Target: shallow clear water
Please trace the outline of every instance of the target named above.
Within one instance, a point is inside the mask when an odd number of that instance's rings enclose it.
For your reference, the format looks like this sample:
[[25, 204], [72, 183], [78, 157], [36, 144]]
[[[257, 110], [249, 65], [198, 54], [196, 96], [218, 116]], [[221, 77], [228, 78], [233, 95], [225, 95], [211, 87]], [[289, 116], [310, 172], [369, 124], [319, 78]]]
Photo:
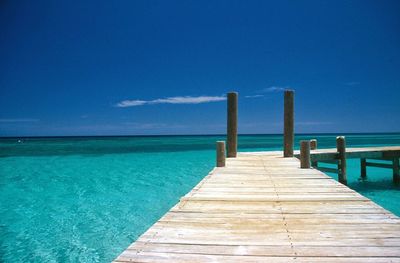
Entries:
[[[215, 160], [215, 141], [225, 138], [221, 136], [157, 136], [159, 137], [55, 138], [18, 139], [0, 139], [0, 262], [108, 262], [112, 260], [171, 207], [213, 168]], [[395, 214], [400, 215], [400, 208], [396, 203], [399, 197], [400, 189], [392, 184], [392, 171], [387, 169], [368, 168], [368, 181], [359, 181], [359, 160], [348, 160], [348, 174], [349, 186], [375, 201]], [[282, 137], [277, 135], [239, 136], [239, 147], [240, 151], [279, 150], [282, 144]], [[347, 146], [400, 145], [400, 134], [346, 135]], [[335, 135], [320, 135], [297, 136], [296, 141], [313, 138], [318, 139], [318, 148], [335, 147]]]

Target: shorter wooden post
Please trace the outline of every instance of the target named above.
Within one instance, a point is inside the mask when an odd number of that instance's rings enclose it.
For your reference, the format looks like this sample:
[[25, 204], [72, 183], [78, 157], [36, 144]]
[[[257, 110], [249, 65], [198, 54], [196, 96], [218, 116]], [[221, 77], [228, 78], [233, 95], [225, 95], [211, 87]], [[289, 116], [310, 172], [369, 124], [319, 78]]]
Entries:
[[399, 184], [400, 182], [400, 159], [398, 158], [394, 158], [393, 161], [393, 182], [397, 184]]
[[312, 139], [311, 141], [310, 139], [310, 149], [312, 150], [316, 150], [317, 148], [317, 140], [316, 139]]
[[304, 140], [300, 142], [300, 167], [303, 168], [310, 168], [310, 141], [306, 141]]
[[217, 141], [216, 144], [216, 166], [219, 167], [225, 167], [226, 162], [225, 147], [225, 141]]
[[[315, 139], [311, 139], [310, 142], [310, 149], [312, 150], [316, 150], [317, 148], [317, 140]], [[316, 161], [311, 161], [311, 166], [316, 168], [317, 166], [318, 168], [318, 162]]]
[[338, 136], [336, 139], [337, 152], [338, 156], [338, 181], [343, 184], [346, 185], [347, 185], [347, 172], [346, 153], [346, 146], [345, 137], [343, 136]]
[[366, 158], [362, 158], [360, 159], [361, 169], [361, 178], [365, 179], [367, 177], [367, 173]]

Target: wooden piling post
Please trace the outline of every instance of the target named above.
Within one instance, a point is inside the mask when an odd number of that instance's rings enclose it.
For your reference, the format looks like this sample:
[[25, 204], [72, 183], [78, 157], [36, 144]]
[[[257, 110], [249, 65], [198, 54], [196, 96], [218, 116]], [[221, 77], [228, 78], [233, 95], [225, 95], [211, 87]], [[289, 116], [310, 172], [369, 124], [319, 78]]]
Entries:
[[310, 149], [312, 150], [316, 150], [317, 148], [317, 140], [315, 139], [311, 139], [310, 142]]
[[227, 95], [227, 157], [236, 157], [237, 155], [237, 136], [238, 108], [238, 93], [236, 92], [229, 92]]
[[393, 159], [393, 182], [397, 184], [399, 184], [400, 182], [400, 160], [398, 157]]
[[302, 140], [300, 143], [300, 167], [303, 168], [310, 168], [310, 141]]
[[367, 177], [367, 173], [366, 158], [362, 158], [360, 159], [361, 171], [361, 178], [365, 179]]
[[219, 167], [225, 167], [226, 163], [225, 146], [225, 141], [217, 141], [216, 144], [216, 166]]
[[[317, 148], [317, 140], [315, 139], [311, 139], [310, 142], [310, 149], [312, 150], [316, 150]], [[314, 167], [318, 167], [318, 162], [316, 161], [311, 161], [311, 166]]]
[[345, 185], [347, 185], [347, 172], [346, 153], [346, 146], [345, 137], [343, 136], [338, 136], [336, 139], [337, 152], [338, 156], [338, 178], [339, 182]]
[[293, 157], [294, 132], [294, 91], [292, 90], [285, 90], [284, 95], [284, 157]]

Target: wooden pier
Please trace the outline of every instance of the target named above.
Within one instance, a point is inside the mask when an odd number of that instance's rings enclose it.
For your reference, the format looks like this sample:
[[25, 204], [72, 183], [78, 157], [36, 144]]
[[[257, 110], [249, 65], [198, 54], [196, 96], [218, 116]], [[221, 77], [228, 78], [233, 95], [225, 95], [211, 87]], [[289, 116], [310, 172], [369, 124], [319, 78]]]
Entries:
[[336, 181], [317, 169], [301, 169], [299, 160], [295, 158], [282, 158], [282, 152], [264, 152], [260, 153], [239, 153], [237, 158], [227, 158], [225, 167], [218, 167], [211, 171], [198, 185], [115, 260], [115, 262], [400, 262], [400, 218], [361, 195]]
[[[317, 140], [301, 141], [300, 151], [294, 151], [294, 90], [289, 90], [284, 92], [284, 117], [283, 152], [237, 153], [238, 94], [234, 92], [227, 93], [227, 143], [219, 140], [216, 145], [216, 167], [169, 211], [118, 257], [115, 262], [297, 262], [400, 262], [400, 218], [394, 215], [365, 197], [345, 186], [347, 182], [346, 162], [347, 158], [361, 158], [361, 176], [366, 177], [366, 166], [372, 166], [393, 169], [393, 179], [395, 183], [400, 182], [399, 160], [400, 156], [400, 147], [346, 148], [345, 136], [336, 137], [336, 149], [317, 149]], [[338, 173], [338, 182], [321, 171]], [[337, 164], [337, 168], [323, 167], [321, 163]], [[392, 164], [370, 161], [375, 159], [392, 161]]]

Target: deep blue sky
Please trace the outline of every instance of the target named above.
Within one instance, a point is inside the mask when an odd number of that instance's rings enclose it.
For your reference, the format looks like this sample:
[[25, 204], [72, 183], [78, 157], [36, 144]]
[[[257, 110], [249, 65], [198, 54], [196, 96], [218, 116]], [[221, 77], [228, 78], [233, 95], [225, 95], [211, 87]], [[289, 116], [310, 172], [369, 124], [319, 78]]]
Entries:
[[[0, 136], [45, 135], [186, 134], [224, 133], [226, 116], [224, 94], [232, 90], [239, 91], [239, 133], [280, 133], [282, 129], [282, 89], [289, 88], [296, 90], [296, 132], [400, 132], [400, 1], [171, 1], [32, 1], [4, 0], [0, 5]], [[188, 102], [205, 101], [212, 99], [221, 101], [196, 104]], [[188, 104], [174, 104], [170, 102], [185, 102]], [[130, 107], [117, 107], [123, 105], [137, 105]], [[196, 98], [200, 96], [208, 96], [213, 98]], [[172, 98], [187, 96], [194, 98]]]

